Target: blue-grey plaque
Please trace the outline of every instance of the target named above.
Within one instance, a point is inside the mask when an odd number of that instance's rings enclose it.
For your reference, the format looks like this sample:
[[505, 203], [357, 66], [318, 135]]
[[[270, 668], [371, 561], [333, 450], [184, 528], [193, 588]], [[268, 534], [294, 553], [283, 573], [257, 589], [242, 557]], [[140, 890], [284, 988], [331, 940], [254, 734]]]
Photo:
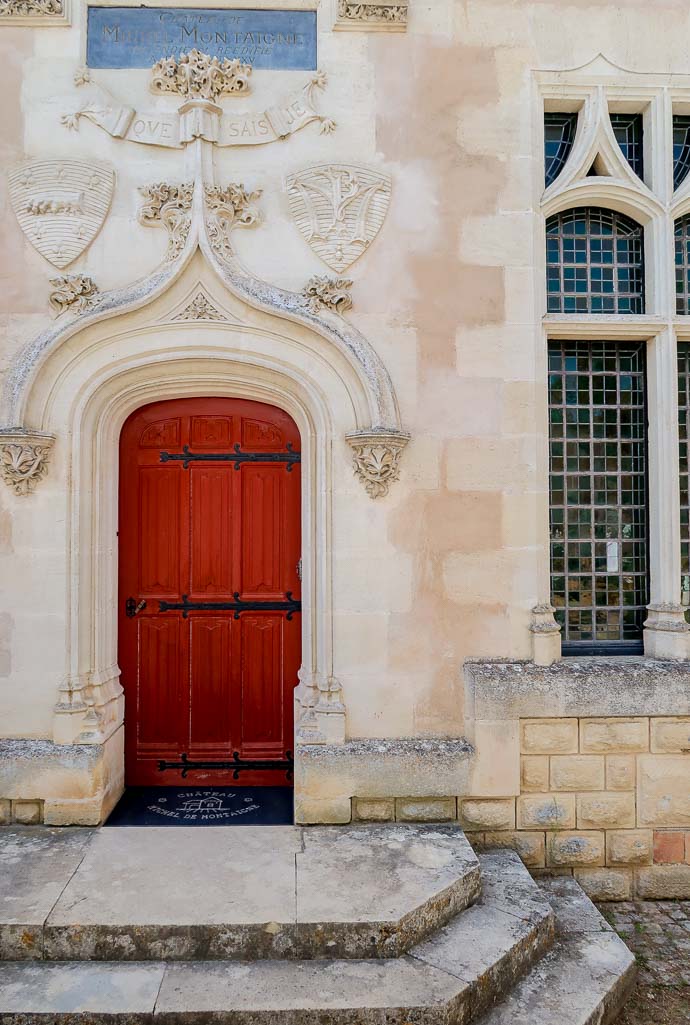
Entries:
[[162, 58], [181, 54], [195, 48], [211, 56], [241, 60], [257, 69], [316, 70], [316, 11], [123, 7], [88, 7], [87, 65], [92, 68], [147, 68]]

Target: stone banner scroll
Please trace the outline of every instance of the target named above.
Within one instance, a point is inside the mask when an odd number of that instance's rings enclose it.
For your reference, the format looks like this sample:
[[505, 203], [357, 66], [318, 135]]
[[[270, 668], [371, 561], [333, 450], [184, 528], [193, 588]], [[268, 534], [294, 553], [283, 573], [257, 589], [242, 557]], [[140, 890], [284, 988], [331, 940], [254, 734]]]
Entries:
[[147, 68], [161, 59], [197, 48], [212, 57], [238, 59], [258, 69], [272, 70], [317, 70], [316, 11], [281, 10], [211, 9], [89, 6], [88, 10], [87, 33], [87, 66], [91, 68]]

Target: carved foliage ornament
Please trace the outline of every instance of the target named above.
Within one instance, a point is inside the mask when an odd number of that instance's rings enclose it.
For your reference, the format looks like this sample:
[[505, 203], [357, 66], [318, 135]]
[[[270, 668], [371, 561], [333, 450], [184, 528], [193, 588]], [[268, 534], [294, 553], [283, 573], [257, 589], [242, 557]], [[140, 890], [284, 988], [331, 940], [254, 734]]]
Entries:
[[229, 234], [234, 227], [249, 227], [258, 224], [260, 220], [260, 213], [256, 204], [261, 195], [261, 189], [248, 193], [242, 184], [231, 183], [225, 187], [207, 185], [204, 189], [205, 199], [208, 215], [206, 224], [208, 236], [214, 252], [223, 259], [231, 258], [233, 253], [229, 238]]
[[387, 496], [391, 482], [399, 480], [399, 462], [401, 454], [409, 441], [409, 435], [390, 431], [355, 432], [347, 436], [348, 445], [353, 449], [355, 474], [364, 485], [367, 492], [372, 499]]
[[96, 305], [101, 299], [98, 288], [90, 277], [83, 275], [72, 275], [51, 279], [50, 283], [54, 289], [49, 296], [50, 305], [58, 316], [68, 310], [77, 313], [82, 313]]
[[190, 98], [214, 101], [224, 95], [249, 93], [250, 89], [249, 78], [252, 72], [251, 65], [242, 64], [238, 59], [228, 59], [220, 60], [193, 49], [187, 54], [181, 54], [179, 58], [169, 57], [158, 61], [152, 68], [151, 90], [156, 93], [174, 93]]
[[336, 28], [385, 29], [403, 31], [407, 28], [408, 5], [407, 0], [376, 0], [374, 2], [353, 2], [353, 0], [338, 0]]
[[168, 233], [168, 246], [166, 254], [166, 260], [174, 260], [182, 253], [188, 237], [190, 226], [190, 214], [192, 203], [194, 186], [190, 183], [178, 184], [170, 184], [162, 182], [139, 188], [139, 192], [145, 200], [138, 213], [139, 222], [145, 226], [162, 226]]
[[66, 20], [65, 0], [0, 0], [0, 23], [4, 20], [11, 21], [27, 21], [48, 19], [62, 21]]
[[306, 284], [301, 293], [309, 310], [314, 313], [318, 313], [323, 307], [341, 314], [352, 307], [352, 300], [349, 291], [353, 284], [351, 280], [343, 278], [335, 279], [324, 276], [314, 276]]
[[62, 269], [78, 258], [92, 242], [102, 227], [112, 199], [115, 177], [113, 169], [106, 164], [68, 160], [35, 160], [15, 167], [8, 174], [10, 200], [21, 229], [37, 251], [55, 267]]
[[48, 473], [48, 463], [54, 441], [52, 436], [21, 431], [0, 433], [0, 476], [16, 495], [23, 496], [33, 491], [37, 484]]
[[326, 264], [336, 271], [341, 272], [357, 260], [367, 249], [382, 227], [389, 205], [391, 193], [391, 181], [388, 176], [360, 165], [327, 164], [310, 167], [287, 177], [286, 184], [291, 214], [303, 238]]
[[217, 309], [203, 292], [198, 292], [195, 296], [181, 312], [172, 319], [175, 321], [225, 321], [227, 318]]

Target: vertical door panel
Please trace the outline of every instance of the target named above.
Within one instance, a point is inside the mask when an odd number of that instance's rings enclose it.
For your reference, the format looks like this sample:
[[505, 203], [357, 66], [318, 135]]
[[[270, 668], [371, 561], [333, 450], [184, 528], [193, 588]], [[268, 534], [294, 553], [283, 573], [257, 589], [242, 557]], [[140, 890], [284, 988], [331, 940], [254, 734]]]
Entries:
[[137, 623], [139, 639], [137, 686], [137, 745], [139, 750], [146, 750], [148, 754], [165, 754], [175, 749], [179, 740], [179, 710], [183, 670], [180, 620], [144, 618]]
[[242, 658], [242, 744], [241, 753], [245, 756], [283, 757], [283, 692], [282, 641], [283, 627], [291, 628], [299, 623], [286, 623], [284, 614], [263, 613], [255, 615], [245, 614], [241, 618]]
[[231, 646], [232, 621], [226, 614], [225, 618], [202, 616], [193, 616], [190, 621], [191, 639], [190, 734], [189, 754], [202, 758], [214, 753], [219, 757], [229, 758], [232, 752], [231, 717]]
[[139, 561], [140, 569], [138, 589], [145, 594], [172, 595], [180, 592], [180, 538], [179, 468], [156, 467], [148, 466], [139, 469], [139, 492], [140, 498], [138, 523]]
[[281, 563], [282, 538], [285, 527], [285, 518], [283, 514], [286, 469], [284, 465], [250, 465], [243, 466], [241, 471], [242, 549], [242, 577], [241, 586], [243, 596], [254, 595], [284, 597], [285, 577]]
[[191, 489], [191, 579], [189, 593], [193, 596], [232, 595], [232, 471], [226, 466], [205, 466], [201, 464], [192, 464], [187, 472]]

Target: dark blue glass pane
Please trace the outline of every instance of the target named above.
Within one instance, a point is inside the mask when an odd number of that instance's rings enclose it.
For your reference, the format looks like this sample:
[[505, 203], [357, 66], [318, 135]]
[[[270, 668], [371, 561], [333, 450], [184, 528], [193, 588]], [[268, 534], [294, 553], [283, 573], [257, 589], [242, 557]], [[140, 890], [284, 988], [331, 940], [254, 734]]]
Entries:
[[679, 116], [673, 116], [673, 135], [674, 189], [678, 188], [685, 179], [690, 171], [690, 116]]
[[578, 115], [565, 113], [545, 113], [544, 118], [545, 152], [545, 182], [547, 187], [553, 182], [560, 173], [571, 151], [576, 131]]
[[610, 118], [615, 137], [626, 159], [635, 173], [639, 178], [643, 178], [643, 122], [641, 114], [610, 114]]
[[642, 226], [621, 214], [601, 208], [580, 208], [566, 211], [548, 219], [546, 226], [547, 238], [547, 286], [549, 295], [548, 312], [581, 313], [644, 313], [644, 247]]

